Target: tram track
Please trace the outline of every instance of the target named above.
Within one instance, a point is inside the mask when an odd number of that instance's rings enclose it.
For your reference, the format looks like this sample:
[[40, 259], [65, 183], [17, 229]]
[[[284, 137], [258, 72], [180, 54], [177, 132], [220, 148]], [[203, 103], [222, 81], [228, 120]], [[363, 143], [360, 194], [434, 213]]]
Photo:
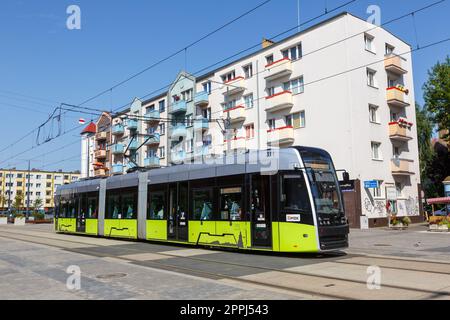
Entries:
[[[256, 270], [255, 274], [267, 272], [275, 272], [281, 275], [287, 275], [303, 277], [307, 277], [309, 280], [314, 279], [327, 280], [366, 286], [366, 282], [353, 279], [323, 275], [319, 275], [308, 272], [301, 272], [292, 270], [280, 269], [254, 265], [245, 263], [235, 263], [221, 260], [202, 258], [193, 256], [187, 257], [174, 254], [170, 254], [170, 252], [154, 252], [157, 254], [168, 258], [164, 262], [154, 261], [147, 261], [143, 264], [123, 257], [110, 254], [103, 255], [103, 257], [112, 257], [126, 262], [157, 269], [167, 270], [179, 273], [202, 277], [212, 279], [223, 279], [281, 290], [320, 297], [335, 299], [355, 299], [354, 297], [327, 293], [320, 293], [316, 291], [300, 289], [261, 281], [257, 281], [215, 272], [189, 268], [178, 265], [171, 264], [169, 258], [175, 258], [204, 263], [223, 265], [241, 268], [250, 268]], [[84, 251], [82, 247], [73, 249], [67, 248], [67, 246], [48, 243], [43, 243], [35, 240], [38, 238], [53, 242], [63, 242], [85, 246], [88, 250], [92, 246], [99, 246], [95, 244], [67, 239], [56, 239], [52, 237], [32, 235], [28, 235], [21, 233], [10, 232], [2, 230], [0, 237], [29, 242], [37, 244], [52, 246], [72, 252], [89, 255], [94, 255], [87, 250]], [[450, 296], [448, 292], [424, 289], [389, 284], [384, 284], [383, 287], [400, 290], [412, 291], [434, 297]], [[423, 274], [431, 273], [435, 274], [450, 275], [450, 273], [442, 272], [432, 272], [424, 270], [387, 266], [382, 266], [382, 268], [405, 271], [417, 272]], [[347, 262], [340, 260], [333, 260], [328, 262], [359, 266], [368, 266], [371, 264], [351, 262]], [[127, 248], [128, 254], [142, 254], [142, 250]], [[434, 264], [434, 262], [416, 261], [418, 263], [427, 263]], [[376, 259], [390, 260], [389, 258], [385, 258], [377, 257]], [[404, 261], [414, 262], [413, 260], [398, 259]], [[360, 255], [361, 258], [371, 258], [367, 256]], [[4, 233], [9, 236], [3, 236]]]

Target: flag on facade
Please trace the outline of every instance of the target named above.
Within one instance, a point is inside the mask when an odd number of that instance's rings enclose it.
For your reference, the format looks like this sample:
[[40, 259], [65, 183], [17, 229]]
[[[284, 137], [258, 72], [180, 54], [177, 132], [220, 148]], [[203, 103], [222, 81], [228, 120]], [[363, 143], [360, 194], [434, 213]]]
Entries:
[[79, 124], [85, 124], [86, 122], [86, 120], [82, 118], [79, 119]]

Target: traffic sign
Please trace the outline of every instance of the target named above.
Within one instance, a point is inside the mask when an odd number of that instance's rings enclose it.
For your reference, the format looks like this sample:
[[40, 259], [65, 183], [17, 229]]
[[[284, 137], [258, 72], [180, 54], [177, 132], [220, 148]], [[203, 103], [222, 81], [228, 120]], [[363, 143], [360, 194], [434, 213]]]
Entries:
[[372, 180], [370, 181], [364, 181], [364, 188], [367, 189], [374, 189], [379, 187], [378, 185], [378, 181], [376, 180]]

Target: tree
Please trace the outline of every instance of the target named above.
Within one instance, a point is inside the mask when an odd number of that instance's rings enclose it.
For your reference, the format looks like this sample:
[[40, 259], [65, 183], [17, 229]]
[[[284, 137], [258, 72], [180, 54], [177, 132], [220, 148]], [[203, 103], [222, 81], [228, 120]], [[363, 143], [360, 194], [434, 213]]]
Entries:
[[43, 202], [41, 198], [36, 198], [33, 203], [31, 208], [33, 212], [33, 213], [37, 213], [37, 211], [39, 211], [43, 204]]
[[23, 209], [23, 205], [24, 195], [21, 193], [17, 193], [14, 200], [13, 206], [16, 211], [19, 211], [22, 207]]
[[421, 108], [419, 104], [416, 104], [416, 114], [418, 143], [419, 149], [420, 171], [422, 181], [426, 181], [426, 175], [427, 169], [433, 157], [434, 152], [431, 145], [431, 140], [433, 132], [433, 124], [429, 113], [425, 107]]
[[438, 126], [439, 130], [445, 130], [450, 128], [450, 57], [448, 56], [443, 63], [438, 62], [428, 73], [429, 77], [428, 81], [423, 86], [425, 105], [428, 111], [432, 113], [433, 120]]
[[7, 200], [5, 196], [1, 193], [0, 194], [0, 208], [4, 208], [4, 205]]

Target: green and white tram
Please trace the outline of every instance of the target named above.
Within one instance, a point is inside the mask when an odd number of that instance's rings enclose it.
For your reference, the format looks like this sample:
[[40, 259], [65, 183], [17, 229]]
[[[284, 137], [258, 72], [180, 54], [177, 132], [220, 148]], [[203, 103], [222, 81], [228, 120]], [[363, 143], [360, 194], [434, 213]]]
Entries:
[[264, 151], [250, 151], [245, 154], [215, 159], [212, 164], [187, 164], [101, 179], [81, 181], [59, 187], [56, 193], [56, 209], [55, 228], [57, 232], [90, 235], [104, 237], [180, 243], [188, 245], [228, 247], [246, 250], [261, 250], [281, 252], [317, 252], [347, 248], [349, 228], [345, 214], [342, 195], [333, 163], [329, 154], [324, 150], [305, 147], [292, 147], [284, 149]]

